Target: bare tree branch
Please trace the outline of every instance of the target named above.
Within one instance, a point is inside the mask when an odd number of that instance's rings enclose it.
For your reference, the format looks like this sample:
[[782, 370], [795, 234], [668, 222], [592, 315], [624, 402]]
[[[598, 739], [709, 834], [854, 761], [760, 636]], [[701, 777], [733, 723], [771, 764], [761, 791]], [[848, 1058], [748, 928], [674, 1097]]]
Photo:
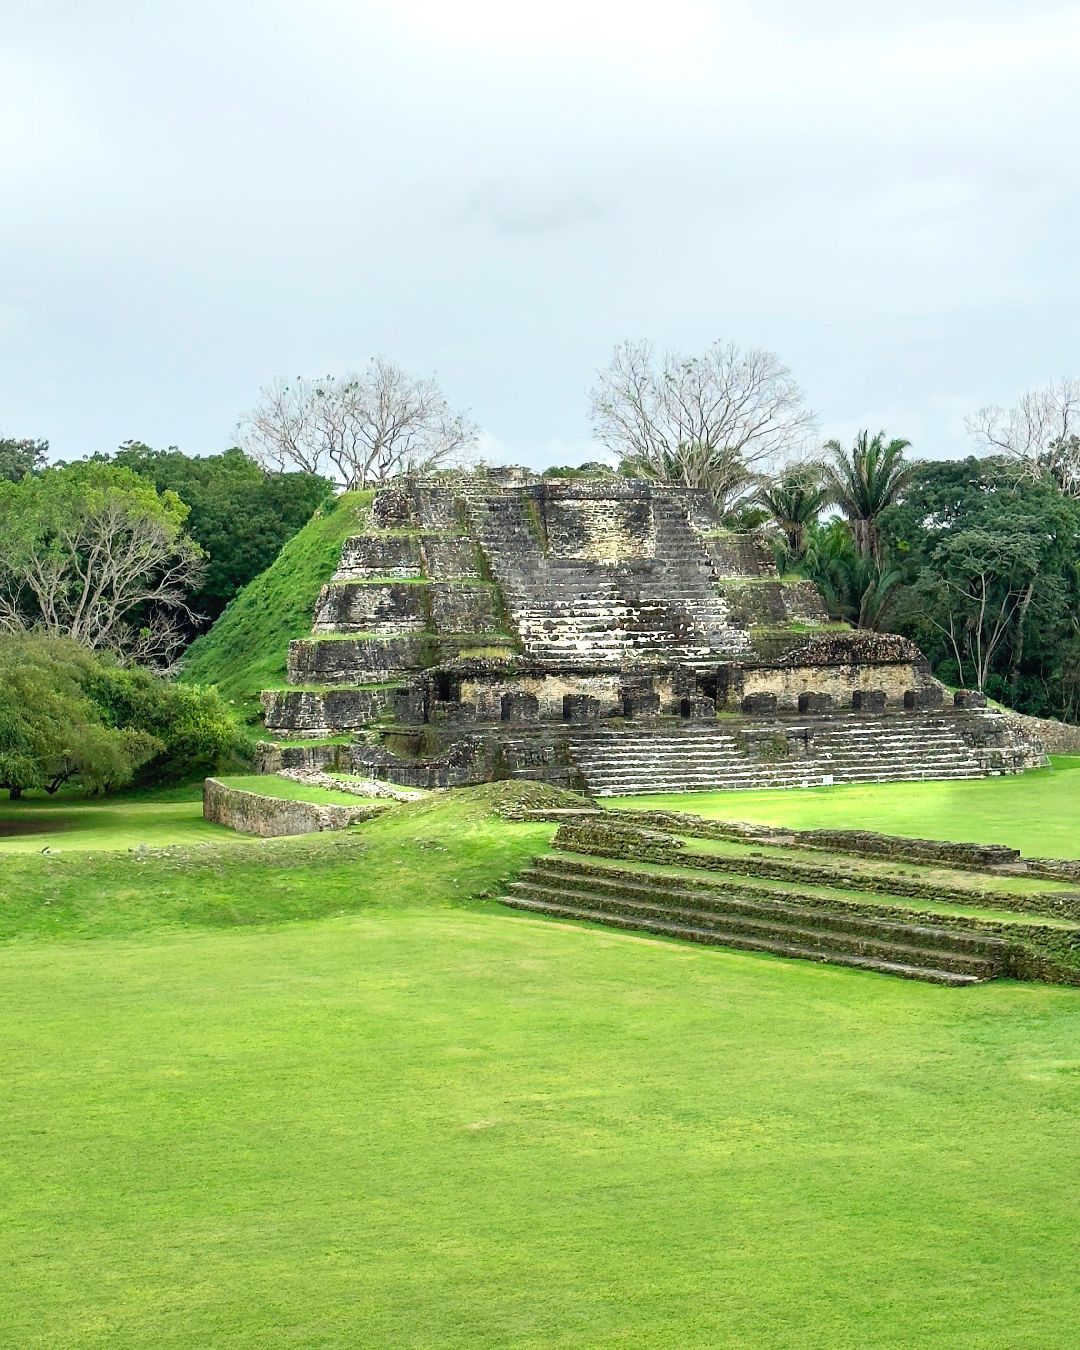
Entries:
[[242, 417], [237, 430], [243, 447], [264, 466], [279, 471], [290, 467], [329, 476], [348, 489], [375, 486], [402, 472], [426, 472], [449, 463], [475, 445], [479, 429], [466, 413], [453, 411], [435, 380], [411, 375], [381, 355], [372, 359], [364, 372], [316, 379], [280, 380], [261, 389], [256, 406]]
[[616, 347], [611, 363], [598, 376], [591, 395], [592, 424], [597, 437], [636, 472], [710, 490], [722, 511], [754, 486], [754, 473], [802, 457], [816, 424], [790, 371], [770, 352], [717, 341], [697, 358], [666, 351], [657, 355], [649, 342], [625, 342]]

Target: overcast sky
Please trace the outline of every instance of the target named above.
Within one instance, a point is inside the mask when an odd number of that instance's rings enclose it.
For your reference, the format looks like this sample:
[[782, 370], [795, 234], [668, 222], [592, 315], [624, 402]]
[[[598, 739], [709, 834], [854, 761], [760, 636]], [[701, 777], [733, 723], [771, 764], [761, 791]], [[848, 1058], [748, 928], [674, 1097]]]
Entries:
[[495, 458], [541, 466], [591, 454], [586, 391], [617, 340], [640, 336], [693, 352], [719, 337], [775, 350], [791, 368], [830, 436], [883, 426], [932, 456], [964, 452], [963, 414], [1080, 368], [1080, 155], [1080, 4], [1030, 0], [834, 0], [380, 0], [0, 0], [0, 434], [46, 437], [64, 458], [113, 448], [126, 437], [203, 454], [231, 445], [236, 418], [272, 377], [354, 369], [377, 351], [441, 381], [453, 403], [472, 409]]

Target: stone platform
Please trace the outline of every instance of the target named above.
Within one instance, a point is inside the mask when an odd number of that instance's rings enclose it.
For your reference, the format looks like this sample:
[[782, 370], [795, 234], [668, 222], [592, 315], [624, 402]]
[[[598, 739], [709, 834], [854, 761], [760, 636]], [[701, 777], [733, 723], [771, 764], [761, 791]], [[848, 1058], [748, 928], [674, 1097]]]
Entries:
[[[976, 694], [947, 695], [914, 645], [894, 635], [852, 631], [828, 621], [821, 597], [806, 579], [778, 577], [766, 540], [725, 530], [701, 492], [622, 479], [550, 480], [507, 474], [406, 479], [376, 494], [366, 530], [346, 542], [337, 572], [317, 599], [310, 636], [291, 644], [287, 687], [263, 693], [267, 731], [311, 745], [266, 751], [267, 763], [314, 767], [331, 763], [416, 786], [439, 786], [509, 776], [543, 778], [603, 794], [931, 777], [962, 778], [1017, 771], [1041, 760], [1041, 748]], [[355, 736], [351, 745], [318, 745], [345, 732]]]

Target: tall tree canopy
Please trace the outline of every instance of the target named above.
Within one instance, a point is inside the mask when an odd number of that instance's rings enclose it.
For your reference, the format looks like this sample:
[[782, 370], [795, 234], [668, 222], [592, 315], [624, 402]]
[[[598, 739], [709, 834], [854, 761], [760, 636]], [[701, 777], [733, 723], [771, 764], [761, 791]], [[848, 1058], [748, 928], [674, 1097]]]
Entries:
[[1052, 480], [1019, 474], [1012, 458], [971, 458], [965, 460], [920, 463], [901, 501], [881, 518], [882, 539], [894, 558], [904, 560], [910, 585], [896, 611], [894, 625], [920, 642], [940, 674], [950, 682], [975, 684], [1024, 712], [1080, 718], [1080, 501], [1068, 497]]
[[185, 529], [205, 553], [205, 569], [201, 583], [190, 599], [191, 608], [204, 617], [203, 626], [214, 620], [238, 592], [272, 563], [284, 545], [330, 497], [332, 489], [328, 479], [306, 472], [269, 472], [238, 448], [207, 456], [191, 456], [174, 447], [157, 451], [138, 441], [129, 441], [107, 460], [152, 482], [159, 492], [173, 491], [189, 508]]
[[911, 443], [898, 437], [886, 441], [884, 431], [872, 436], [865, 430], [858, 433], [850, 450], [844, 448], [839, 441], [830, 440], [825, 447], [832, 457], [825, 470], [829, 498], [838, 507], [849, 523], [855, 547], [860, 554], [882, 562], [878, 522], [882, 513], [897, 501], [914, 474], [914, 466], [903, 458]]
[[985, 406], [966, 420], [968, 431], [979, 448], [990, 455], [1012, 458], [1026, 472], [1036, 477], [1049, 477], [1067, 496], [1080, 498], [1080, 379], [1066, 378], [1026, 393], [1010, 408], [994, 405]]
[[0, 437], [0, 481], [19, 482], [30, 474], [44, 468], [49, 444], [47, 440], [25, 439]]
[[241, 417], [238, 428], [241, 444], [257, 461], [273, 471], [295, 470], [331, 477], [346, 490], [378, 486], [403, 472], [426, 472], [447, 464], [476, 444], [479, 429], [466, 412], [453, 410], [435, 379], [412, 375], [383, 356], [376, 356], [362, 372], [312, 379], [279, 380], [261, 389], [254, 407]]
[[726, 511], [753, 486], [755, 472], [800, 455], [816, 423], [791, 372], [774, 353], [718, 341], [697, 357], [668, 350], [657, 354], [650, 342], [625, 342], [616, 347], [610, 364], [598, 374], [591, 396], [592, 422], [597, 439], [619, 456], [624, 473], [709, 490], [720, 511]]
[[83, 462], [50, 468], [16, 483], [0, 483], [0, 627], [10, 631], [36, 627], [52, 635], [70, 637], [87, 647], [112, 650], [125, 656], [168, 664], [184, 641], [182, 619], [191, 614], [189, 595], [202, 581], [203, 551], [184, 531], [189, 508], [170, 490], [159, 494], [153, 485], [130, 470], [95, 462]]

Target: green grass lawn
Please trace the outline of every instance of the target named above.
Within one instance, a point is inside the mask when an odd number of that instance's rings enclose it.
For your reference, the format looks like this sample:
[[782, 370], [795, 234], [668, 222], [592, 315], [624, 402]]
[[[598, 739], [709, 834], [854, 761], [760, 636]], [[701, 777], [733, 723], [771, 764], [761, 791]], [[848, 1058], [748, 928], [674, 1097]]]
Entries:
[[867, 829], [908, 836], [1010, 845], [1028, 856], [1080, 857], [1080, 757], [1055, 757], [1051, 767], [1014, 776], [954, 782], [946, 781], [842, 785], [830, 787], [639, 796], [605, 799], [605, 804], [622, 808], [680, 810], [708, 817], [801, 828], [840, 828]]
[[[11, 854], [39, 853], [44, 848], [72, 851], [124, 850], [141, 846], [155, 847], [212, 842], [229, 842], [242, 839], [231, 830], [203, 821], [201, 784], [161, 792], [127, 793], [98, 798], [62, 793], [53, 797], [37, 796], [14, 802], [0, 799], [0, 860]], [[6, 870], [8, 865], [0, 861], [0, 869]]]
[[166, 935], [0, 949], [0, 1011], [5, 1029], [3, 1191], [4, 1342], [13, 1346], [790, 1347], [1071, 1346], [1080, 1305], [1075, 1278], [1079, 1001], [1074, 990], [1004, 984], [957, 991], [466, 908], [419, 908], [387, 878], [381, 909], [284, 928]]
[[1072, 1346], [1080, 1302], [1075, 1273], [1075, 1217], [1080, 1199], [1080, 990], [1002, 981], [961, 991], [523, 916], [486, 900], [549, 841], [553, 824], [508, 822], [489, 813], [491, 799], [523, 790], [502, 784], [427, 797], [342, 834], [121, 853], [8, 854], [0, 863], [0, 1090], [4, 1102], [0, 1178], [0, 1345], [76, 1347], [730, 1347]]
[[339, 564], [343, 540], [363, 531], [373, 492], [345, 492], [288, 541], [272, 565], [247, 585], [225, 610], [210, 631], [198, 638], [186, 652], [181, 679], [190, 683], [216, 685], [241, 719], [252, 723], [261, 714], [259, 691], [284, 684], [289, 641], [310, 635], [313, 609], [322, 585], [328, 582]]
[[229, 786], [258, 794], [289, 800], [309, 801], [326, 804], [361, 806], [367, 800], [355, 794], [296, 782], [273, 775], [253, 775], [224, 776], [219, 780]]

